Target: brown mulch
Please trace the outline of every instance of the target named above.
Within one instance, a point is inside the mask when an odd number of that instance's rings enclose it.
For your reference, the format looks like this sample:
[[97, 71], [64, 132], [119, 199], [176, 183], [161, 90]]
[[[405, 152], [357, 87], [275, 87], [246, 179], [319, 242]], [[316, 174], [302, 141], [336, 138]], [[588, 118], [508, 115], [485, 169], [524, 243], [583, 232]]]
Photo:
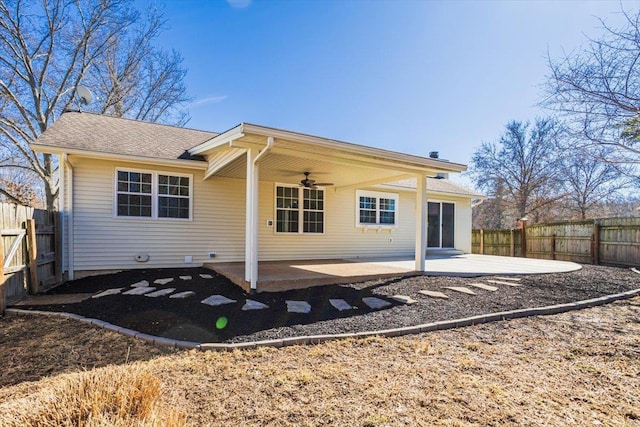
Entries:
[[[522, 286], [517, 288], [501, 285], [496, 293], [474, 288], [477, 295], [469, 296], [446, 290], [446, 286], [467, 286], [473, 282], [485, 282], [493, 277], [435, 277], [423, 276], [401, 279], [388, 279], [351, 284], [314, 287], [307, 289], [249, 295], [225, 278], [205, 269], [174, 269], [138, 270], [77, 280], [55, 290], [57, 294], [96, 292], [115, 287], [126, 287], [140, 280], [154, 281], [159, 278], [174, 277], [174, 281], [161, 287], [177, 288], [176, 292], [191, 290], [197, 295], [186, 299], [150, 298], [144, 296], [114, 295], [71, 304], [19, 307], [39, 310], [64, 311], [106, 321], [116, 325], [163, 337], [196, 342], [241, 342], [274, 339], [296, 336], [359, 332], [401, 327], [503, 311], [573, 302], [640, 288], [640, 275], [628, 269], [585, 265], [581, 270], [565, 273], [519, 276]], [[310, 302], [313, 310], [308, 314], [287, 313], [285, 300], [301, 300]], [[199, 302], [212, 294], [221, 294], [238, 302], [212, 307]], [[384, 310], [373, 310], [364, 304], [362, 298], [372, 296], [388, 300], [392, 304]], [[241, 311], [247, 297], [268, 304], [268, 310]], [[339, 312], [329, 304], [329, 298], [342, 298], [357, 309]], [[450, 295], [449, 300], [436, 300], [417, 293], [424, 289], [442, 291]], [[418, 300], [416, 304], [408, 306], [393, 301], [390, 297], [397, 294], [408, 295]], [[179, 280], [179, 275], [191, 275], [194, 279], [187, 281]], [[213, 274], [213, 279], [201, 279], [200, 273]], [[225, 317], [224, 327], [220, 328], [217, 320]]]

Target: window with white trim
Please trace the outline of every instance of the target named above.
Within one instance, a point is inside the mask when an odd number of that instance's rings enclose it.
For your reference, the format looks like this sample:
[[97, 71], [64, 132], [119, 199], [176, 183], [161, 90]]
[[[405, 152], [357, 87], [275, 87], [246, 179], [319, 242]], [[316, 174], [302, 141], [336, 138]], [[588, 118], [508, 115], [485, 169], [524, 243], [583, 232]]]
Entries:
[[148, 218], [191, 219], [192, 203], [192, 175], [122, 169], [116, 169], [116, 191], [114, 207], [116, 217], [139, 217]]
[[398, 211], [399, 199], [398, 194], [394, 193], [375, 192], [362, 190], [356, 190], [356, 209], [357, 213], [356, 222], [356, 226], [397, 226], [398, 216]]
[[[276, 188], [276, 232], [281, 233], [324, 233], [324, 190], [320, 189], [312, 189], [278, 185]], [[302, 226], [300, 226], [300, 219], [302, 219]]]

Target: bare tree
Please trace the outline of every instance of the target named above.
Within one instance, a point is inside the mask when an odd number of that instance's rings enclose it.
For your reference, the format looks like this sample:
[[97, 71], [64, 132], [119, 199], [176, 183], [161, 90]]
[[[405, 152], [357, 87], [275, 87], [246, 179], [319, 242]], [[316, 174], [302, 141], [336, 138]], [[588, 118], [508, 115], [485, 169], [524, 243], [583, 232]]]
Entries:
[[511, 209], [516, 219], [532, 214], [554, 203], [564, 195], [559, 193], [559, 183], [557, 179], [559, 158], [557, 148], [559, 135], [556, 123], [550, 119], [537, 119], [533, 127], [529, 124], [516, 121], [509, 122], [504, 133], [497, 143], [483, 143], [473, 156], [470, 173], [477, 187], [494, 197], [503, 192], [500, 197]]
[[[164, 18], [158, 10], [150, 8], [147, 15], [142, 15], [132, 7], [132, 0], [87, 0], [83, 1], [53, 0], [28, 1], [16, 0], [0, 0], [0, 151], [5, 160], [0, 167], [24, 171], [42, 183], [47, 207], [53, 209], [58, 193], [56, 173], [57, 164], [53, 156], [34, 153], [28, 145], [50, 126], [63, 111], [73, 106], [75, 89], [81, 82], [94, 90], [96, 102], [87, 107], [93, 111], [151, 121], [183, 123], [187, 117], [183, 109], [184, 102], [188, 100], [183, 82], [185, 71], [181, 65], [182, 58], [175, 52], [167, 53], [152, 45], [164, 26]], [[11, 189], [4, 187], [5, 196], [12, 199]]]
[[640, 12], [633, 14], [623, 10], [624, 23], [619, 29], [608, 26], [605, 20], [600, 19], [604, 34], [599, 38], [589, 39], [585, 47], [575, 52], [567, 53], [557, 59], [549, 57], [550, 74], [545, 85], [545, 98], [542, 104], [556, 111], [561, 119], [565, 120], [574, 137], [574, 144], [580, 146], [602, 146], [607, 148], [605, 157], [601, 159], [615, 165], [631, 165], [633, 168], [621, 169], [621, 173], [632, 173], [638, 176], [640, 163]]
[[608, 157], [605, 149], [600, 148], [590, 150], [577, 150], [573, 155], [565, 157], [561, 163], [561, 170], [563, 178], [563, 184], [567, 195], [566, 200], [569, 210], [578, 214], [581, 219], [586, 219], [593, 209], [609, 202], [615, 201], [621, 190], [628, 186], [629, 181], [620, 175], [619, 167], [599, 159]]

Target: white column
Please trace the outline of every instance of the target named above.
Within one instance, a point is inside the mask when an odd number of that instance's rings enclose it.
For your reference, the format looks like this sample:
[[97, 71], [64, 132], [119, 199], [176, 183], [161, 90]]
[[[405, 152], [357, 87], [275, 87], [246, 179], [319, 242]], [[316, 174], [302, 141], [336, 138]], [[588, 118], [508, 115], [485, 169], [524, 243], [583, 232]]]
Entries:
[[249, 282], [252, 290], [257, 289], [258, 271], [258, 240], [257, 236], [258, 200], [258, 174], [257, 167], [254, 161], [258, 151], [254, 149], [247, 149], [246, 194], [245, 221], [245, 280]]
[[426, 181], [426, 174], [422, 173], [417, 174], [416, 199], [416, 229], [415, 252], [415, 271], [425, 271], [426, 245], [427, 212]]

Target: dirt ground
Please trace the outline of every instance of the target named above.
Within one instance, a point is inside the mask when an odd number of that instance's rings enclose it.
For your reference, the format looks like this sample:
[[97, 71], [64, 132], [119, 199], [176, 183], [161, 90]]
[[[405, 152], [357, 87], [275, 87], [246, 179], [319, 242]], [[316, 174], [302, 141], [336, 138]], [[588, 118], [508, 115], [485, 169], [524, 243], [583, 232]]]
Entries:
[[541, 316], [405, 337], [338, 341], [311, 346], [227, 352], [182, 351], [171, 354], [145, 343], [71, 321], [8, 316], [0, 320], [0, 363], [3, 367], [0, 395], [0, 425], [12, 425], [11, 420], [3, 419], [4, 407], [25, 401], [24, 411], [29, 411], [32, 400], [49, 392], [56, 383], [71, 376], [70, 372], [86, 369], [108, 370], [126, 362], [143, 365], [161, 380], [164, 388], [163, 404], [185, 412], [189, 425], [312, 426], [508, 426], [640, 426], [640, 297], [599, 307], [551, 316]]
[[[196, 342], [236, 342], [275, 339], [294, 336], [348, 333], [394, 328], [510, 310], [573, 302], [640, 288], [640, 276], [628, 269], [586, 265], [580, 270], [568, 273], [516, 276], [521, 279], [522, 287], [512, 287], [498, 284], [496, 293], [475, 288], [476, 295], [470, 296], [445, 289], [450, 286], [468, 286], [474, 282], [484, 282], [495, 277], [464, 278], [460, 277], [420, 277], [377, 280], [351, 284], [313, 287], [308, 289], [248, 295], [225, 278], [205, 269], [162, 269], [138, 270], [81, 279], [54, 290], [56, 294], [73, 293], [95, 293], [111, 288], [126, 288], [142, 279], [152, 283], [159, 278], [175, 278], [167, 285], [152, 285], [160, 288], [175, 288], [177, 292], [191, 290], [196, 294], [188, 299], [155, 298], [120, 294], [68, 304], [19, 308], [69, 312], [106, 321], [116, 325], [158, 336]], [[310, 314], [287, 313], [285, 300], [300, 300], [309, 302], [313, 306]], [[199, 302], [214, 294], [220, 294], [237, 301], [235, 303], [212, 307]], [[363, 298], [372, 296], [384, 299], [392, 304], [383, 310], [373, 310], [363, 303]], [[271, 308], [264, 310], [243, 311], [242, 307], [248, 298], [267, 304]], [[356, 308], [352, 310], [338, 311], [329, 304], [330, 297], [343, 299]], [[433, 299], [419, 293], [420, 290], [442, 291], [450, 295], [448, 300]], [[418, 301], [415, 305], [404, 305], [390, 299], [395, 294], [408, 295]], [[191, 275], [192, 280], [181, 280], [179, 276]], [[224, 327], [219, 327], [218, 319], [225, 318]], [[211, 274], [213, 278], [202, 278], [198, 274]]]

